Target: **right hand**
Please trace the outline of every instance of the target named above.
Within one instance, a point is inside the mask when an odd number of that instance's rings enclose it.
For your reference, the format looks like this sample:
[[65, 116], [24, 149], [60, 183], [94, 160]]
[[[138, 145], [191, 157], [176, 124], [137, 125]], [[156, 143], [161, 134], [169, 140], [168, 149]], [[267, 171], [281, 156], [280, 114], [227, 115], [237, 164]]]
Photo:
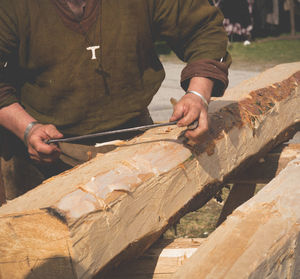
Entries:
[[29, 133], [27, 140], [28, 146], [28, 151], [30, 158], [38, 162], [43, 163], [52, 163], [57, 160], [61, 153], [61, 151], [56, 144], [49, 144], [44, 143], [48, 140], [61, 138], [64, 136], [56, 128], [54, 125], [50, 124], [46, 125], [40, 124], [36, 124]]

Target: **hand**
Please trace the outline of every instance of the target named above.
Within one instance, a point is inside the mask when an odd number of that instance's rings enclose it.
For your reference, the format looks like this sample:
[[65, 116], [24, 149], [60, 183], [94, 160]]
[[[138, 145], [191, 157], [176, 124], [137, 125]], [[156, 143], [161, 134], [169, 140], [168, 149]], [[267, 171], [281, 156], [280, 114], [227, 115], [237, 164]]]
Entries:
[[191, 93], [188, 93], [182, 97], [180, 101], [174, 106], [173, 114], [169, 121], [179, 120], [177, 124], [179, 126], [187, 126], [191, 124], [196, 120], [198, 120], [198, 127], [193, 130], [188, 130], [185, 134], [186, 137], [196, 142], [199, 137], [208, 131], [208, 117], [207, 108], [199, 96], [197, 96]]
[[64, 136], [58, 131], [54, 125], [50, 125], [36, 124], [29, 133], [27, 140], [28, 146], [28, 151], [30, 158], [41, 163], [52, 163], [57, 160], [60, 155], [61, 151], [56, 144], [52, 144], [49, 145], [44, 142], [50, 139], [56, 139]]

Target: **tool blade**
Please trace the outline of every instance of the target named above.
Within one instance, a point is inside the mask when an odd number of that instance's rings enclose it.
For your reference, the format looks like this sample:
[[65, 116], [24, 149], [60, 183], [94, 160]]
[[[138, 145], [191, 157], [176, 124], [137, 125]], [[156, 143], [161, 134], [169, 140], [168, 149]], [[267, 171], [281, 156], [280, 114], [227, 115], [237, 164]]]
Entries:
[[118, 134], [129, 132], [139, 131], [152, 129], [153, 128], [166, 126], [175, 125], [177, 124], [177, 121], [171, 121], [173, 122], [161, 123], [153, 124], [142, 126], [137, 127], [114, 130], [97, 133], [80, 136], [70, 137], [68, 138], [54, 139], [49, 140], [45, 143], [49, 144], [54, 143], [64, 142], [68, 142], [79, 141], [79, 140], [95, 138], [103, 136]]

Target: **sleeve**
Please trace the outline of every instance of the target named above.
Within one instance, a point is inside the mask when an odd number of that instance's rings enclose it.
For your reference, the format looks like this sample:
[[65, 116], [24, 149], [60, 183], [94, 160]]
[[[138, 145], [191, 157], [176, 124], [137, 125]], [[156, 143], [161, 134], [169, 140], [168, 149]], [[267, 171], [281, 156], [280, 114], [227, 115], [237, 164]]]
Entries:
[[18, 102], [16, 94], [16, 89], [13, 83], [13, 73], [10, 69], [10, 61], [13, 56], [17, 56], [18, 39], [17, 32], [16, 19], [12, 4], [10, 1], [4, 0], [0, 2], [0, 109], [13, 103]]
[[185, 91], [188, 87], [190, 79], [197, 76], [211, 78], [214, 82], [213, 96], [222, 96], [228, 84], [228, 68], [231, 63], [231, 57], [227, 50], [227, 46], [228, 38], [223, 26], [223, 15], [219, 9], [209, 4], [208, 0], [156, 0], [154, 6], [154, 25], [155, 35], [166, 40], [172, 49], [180, 59], [187, 63], [186, 67], [183, 69], [181, 77], [181, 86]]

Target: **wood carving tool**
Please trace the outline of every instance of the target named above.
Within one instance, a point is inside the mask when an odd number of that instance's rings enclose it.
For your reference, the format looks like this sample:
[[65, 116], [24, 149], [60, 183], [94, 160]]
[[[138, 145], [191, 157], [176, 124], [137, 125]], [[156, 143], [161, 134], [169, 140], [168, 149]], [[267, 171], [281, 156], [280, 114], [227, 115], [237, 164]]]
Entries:
[[[124, 133], [136, 131], [140, 131], [147, 130], [158, 127], [168, 126], [172, 125], [176, 125], [178, 121], [171, 121], [173, 122], [162, 123], [152, 124], [143, 126], [128, 128], [116, 130], [107, 131], [80, 136], [69, 137], [67, 138], [53, 139], [46, 141], [47, 144], [63, 142], [68, 142], [79, 141], [79, 140], [95, 138], [110, 135], [112, 135]], [[198, 124], [198, 121], [194, 121], [193, 123], [188, 126], [188, 129], [193, 129], [197, 128]]]

